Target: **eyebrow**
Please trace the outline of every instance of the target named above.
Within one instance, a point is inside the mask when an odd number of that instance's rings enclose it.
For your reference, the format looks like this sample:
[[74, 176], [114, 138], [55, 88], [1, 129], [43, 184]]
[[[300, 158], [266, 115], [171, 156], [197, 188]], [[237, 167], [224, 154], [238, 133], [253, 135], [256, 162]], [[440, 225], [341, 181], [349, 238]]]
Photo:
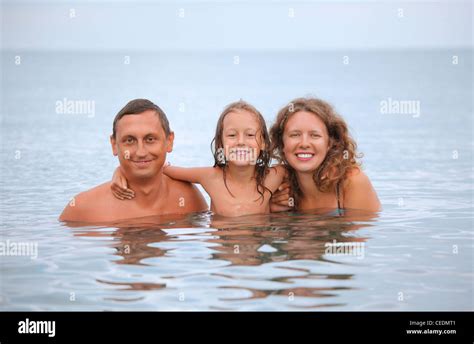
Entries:
[[[249, 131], [249, 130], [253, 131], [257, 131], [260, 129], [258, 128], [245, 128], [244, 131]], [[235, 128], [228, 128], [224, 130], [225, 132], [234, 130], [235, 131], [239, 130]]]
[[[295, 133], [301, 133], [302, 131], [303, 130], [295, 129], [293, 130], [288, 130], [289, 135], [290, 134]], [[311, 130], [308, 132], [312, 133], [316, 133], [320, 135], [322, 135], [322, 131], [318, 130], [314, 129], [316, 130]]]
[[[130, 138], [128, 137], [134, 138], [138, 138], [135, 135], [131, 134], [126, 134], [122, 136], [123, 139]], [[158, 134], [152, 133], [148, 133], [143, 136], [145, 138], [151, 136], [160, 137], [160, 135]]]

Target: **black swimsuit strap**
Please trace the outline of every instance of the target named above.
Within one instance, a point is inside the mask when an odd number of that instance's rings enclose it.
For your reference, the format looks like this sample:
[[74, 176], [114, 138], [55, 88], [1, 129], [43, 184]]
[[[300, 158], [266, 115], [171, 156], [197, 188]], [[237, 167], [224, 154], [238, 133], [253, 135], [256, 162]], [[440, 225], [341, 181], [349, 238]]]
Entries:
[[340, 205], [340, 183], [339, 181], [336, 185], [336, 192], [337, 202], [338, 210], [342, 209]]

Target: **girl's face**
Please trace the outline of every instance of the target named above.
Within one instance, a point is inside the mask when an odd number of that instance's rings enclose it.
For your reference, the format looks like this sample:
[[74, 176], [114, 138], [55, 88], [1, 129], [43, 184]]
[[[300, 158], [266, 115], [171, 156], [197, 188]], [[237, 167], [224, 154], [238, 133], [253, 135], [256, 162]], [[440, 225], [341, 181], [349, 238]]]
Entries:
[[293, 114], [288, 120], [284, 129], [283, 138], [283, 152], [289, 165], [298, 172], [309, 172], [313, 173], [320, 165], [324, 160], [329, 149], [329, 135], [325, 124], [318, 116], [310, 112], [304, 111], [300, 111]]
[[263, 142], [260, 131], [260, 125], [255, 114], [245, 110], [231, 111], [224, 117], [223, 126], [223, 139], [224, 153], [227, 161], [231, 164], [238, 166], [242, 166], [255, 165], [257, 159], [261, 150], [265, 148]]

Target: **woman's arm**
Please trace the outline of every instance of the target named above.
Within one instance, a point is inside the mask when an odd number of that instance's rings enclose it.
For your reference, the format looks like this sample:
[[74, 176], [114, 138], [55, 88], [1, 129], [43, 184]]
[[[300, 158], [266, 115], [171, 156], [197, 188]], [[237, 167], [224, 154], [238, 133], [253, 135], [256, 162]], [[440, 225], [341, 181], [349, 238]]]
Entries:
[[359, 169], [355, 169], [348, 175], [348, 179], [345, 185], [343, 195], [343, 207], [349, 209], [357, 209], [377, 212], [381, 210], [381, 204], [375, 191], [368, 177]]
[[273, 194], [270, 200], [270, 212], [280, 212], [292, 210], [294, 208], [294, 204], [290, 196], [291, 187], [287, 179], [286, 170], [279, 164], [276, 168], [276, 175], [274, 175], [270, 172], [269, 188], [276, 184], [278, 189], [272, 190]]
[[270, 200], [270, 212], [279, 212], [291, 210], [295, 207], [290, 197], [290, 193], [291, 189], [288, 181], [284, 181], [273, 194]]

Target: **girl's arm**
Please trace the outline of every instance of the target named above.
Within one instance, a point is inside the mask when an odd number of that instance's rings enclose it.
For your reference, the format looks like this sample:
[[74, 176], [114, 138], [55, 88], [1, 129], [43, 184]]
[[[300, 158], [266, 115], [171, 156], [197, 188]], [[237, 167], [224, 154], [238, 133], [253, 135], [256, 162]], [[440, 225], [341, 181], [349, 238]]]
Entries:
[[[214, 169], [213, 167], [189, 168], [184, 168], [167, 165], [163, 167], [163, 173], [169, 177], [178, 180], [186, 181], [192, 183], [197, 183], [202, 185], [211, 176]], [[134, 198], [134, 191], [128, 188], [128, 183], [125, 177], [122, 173], [119, 166], [114, 172], [111, 184], [112, 193], [117, 198], [123, 200]]]
[[163, 173], [169, 177], [177, 180], [186, 181], [192, 183], [197, 183], [202, 185], [206, 179], [210, 177], [213, 171], [214, 167], [207, 167], [189, 168], [177, 167], [168, 165], [163, 167]]

